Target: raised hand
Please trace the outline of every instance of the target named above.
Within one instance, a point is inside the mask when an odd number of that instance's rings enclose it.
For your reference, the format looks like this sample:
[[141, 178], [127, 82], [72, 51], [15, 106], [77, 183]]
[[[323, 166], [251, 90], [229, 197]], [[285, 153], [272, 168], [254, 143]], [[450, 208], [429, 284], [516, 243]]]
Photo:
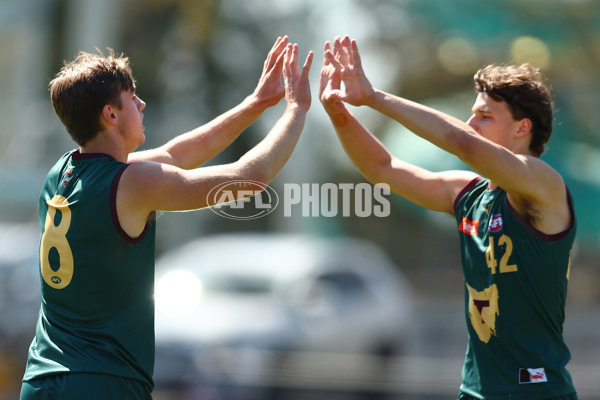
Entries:
[[341, 96], [341, 90], [340, 92], [341, 82], [340, 71], [342, 68], [341, 64], [336, 60], [331, 50], [330, 42], [326, 42], [324, 46], [324, 59], [322, 68], [320, 73], [319, 88], [319, 98], [327, 113], [331, 115], [341, 113], [345, 108], [340, 98]]
[[374, 93], [374, 89], [364, 73], [356, 41], [346, 36], [342, 39], [338, 37], [334, 40], [332, 50], [326, 43], [325, 54], [326, 61], [330, 63], [336, 70], [339, 75], [339, 79], [344, 85], [343, 90], [338, 83], [336, 89], [332, 90], [329, 96], [356, 106], [367, 105]]
[[301, 72], [299, 69], [299, 48], [297, 44], [288, 44], [283, 53], [283, 78], [285, 90], [285, 96], [288, 106], [297, 106], [301, 108], [305, 111], [309, 109], [311, 102], [311, 96], [308, 75], [312, 62], [313, 56], [313, 52], [309, 51]]
[[284, 96], [285, 90], [281, 82], [281, 75], [283, 67], [283, 57], [289, 37], [285, 36], [277, 39], [264, 62], [263, 70], [256, 88], [252, 95], [266, 108], [276, 105]]

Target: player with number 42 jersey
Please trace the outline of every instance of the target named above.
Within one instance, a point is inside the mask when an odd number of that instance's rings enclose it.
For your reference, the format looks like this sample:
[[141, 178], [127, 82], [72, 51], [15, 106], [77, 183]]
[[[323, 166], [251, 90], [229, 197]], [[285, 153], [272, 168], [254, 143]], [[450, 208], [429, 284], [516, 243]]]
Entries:
[[556, 235], [545, 235], [534, 228], [510, 206], [502, 189], [489, 190], [489, 180], [477, 178], [465, 187], [456, 200], [455, 207], [461, 246], [465, 284], [465, 307], [469, 338], [463, 371], [462, 393], [477, 395], [485, 389], [486, 399], [501, 399], [507, 392], [517, 399], [545, 398], [574, 392], [570, 374], [565, 367], [571, 356], [562, 336], [571, 251], [575, 235], [575, 216], [570, 228]]
[[[325, 44], [325, 58], [320, 77], [320, 98], [344, 149], [363, 176], [373, 183], [386, 182], [392, 192], [424, 208], [453, 215], [458, 222], [465, 286], [465, 305], [469, 339], [458, 400], [577, 400], [577, 395], [566, 367], [570, 356], [562, 336], [571, 251], [575, 234], [575, 216], [569, 191], [561, 175], [541, 158], [552, 132], [553, 113], [551, 93], [539, 69], [530, 64], [514, 65], [488, 65], [474, 74], [474, 88], [477, 94], [467, 121], [462, 121], [444, 112], [374, 87], [366, 76], [356, 41], [346, 36]], [[416, 135], [461, 160], [470, 169], [433, 171], [395, 157], [374, 134], [346, 107], [346, 103], [356, 107], [365, 106], [397, 122]]]

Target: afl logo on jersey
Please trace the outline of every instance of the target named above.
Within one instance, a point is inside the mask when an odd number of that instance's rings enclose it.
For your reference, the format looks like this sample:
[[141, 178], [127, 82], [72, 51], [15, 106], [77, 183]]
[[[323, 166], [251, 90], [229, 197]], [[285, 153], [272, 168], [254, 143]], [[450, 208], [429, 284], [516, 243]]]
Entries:
[[502, 214], [498, 214], [494, 215], [490, 218], [488, 228], [490, 232], [497, 232], [501, 230], [503, 226], [503, 221]]

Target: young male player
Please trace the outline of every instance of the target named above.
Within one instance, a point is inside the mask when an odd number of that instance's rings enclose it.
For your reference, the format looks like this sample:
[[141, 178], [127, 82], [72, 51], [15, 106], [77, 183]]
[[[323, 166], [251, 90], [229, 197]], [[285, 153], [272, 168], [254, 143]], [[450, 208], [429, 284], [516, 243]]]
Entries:
[[[373, 88], [363, 70], [356, 42], [346, 37], [325, 43], [325, 56], [319, 86], [320, 99], [333, 124], [345, 151], [363, 175], [373, 183], [386, 182], [394, 192], [421, 206], [454, 215], [458, 223], [465, 285], [465, 309], [469, 336], [459, 399], [507, 400], [576, 399], [575, 390], [565, 366], [571, 357], [562, 336], [571, 249], [575, 234], [575, 217], [568, 191], [560, 175], [539, 158], [552, 131], [552, 109], [550, 95], [538, 71], [529, 65], [501, 67], [489, 66], [476, 72], [475, 83], [478, 93], [469, 120], [465, 123], [441, 112]], [[431, 172], [397, 159], [348, 111], [343, 102], [358, 106], [365, 105], [394, 119], [422, 138], [455, 155], [477, 172], [463, 171]]]
[[[191, 210], [212, 205], [206, 196], [215, 186], [228, 181], [252, 180], [265, 184], [274, 178], [290, 156], [302, 130], [311, 99], [308, 78], [312, 57], [310, 52], [301, 72], [298, 63], [298, 46], [284, 37], [277, 40], [268, 55], [257, 88], [242, 103], [205, 125], [175, 138], [163, 146], [152, 150], [132, 152], [145, 141], [142, 111], [146, 104], [137, 96], [128, 58], [81, 53], [73, 62], [66, 64], [51, 83], [50, 90], [53, 107], [79, 148], [64, 155], [50, 171], [43, 186], [39, 206], [41, 229], [40, 262], [42, 303], [34, 339], [31, 345], [21, 393], [21, 400], [48, 399], [73, 400], [150, 399], [153, 386], [154, 342], [154, 268], [155, 210]], [[284, 95], [288, 106], [265, 138], [236, 162], [203, 168], [196, 168], [224, 149], [267, 108], [278, 103]]]

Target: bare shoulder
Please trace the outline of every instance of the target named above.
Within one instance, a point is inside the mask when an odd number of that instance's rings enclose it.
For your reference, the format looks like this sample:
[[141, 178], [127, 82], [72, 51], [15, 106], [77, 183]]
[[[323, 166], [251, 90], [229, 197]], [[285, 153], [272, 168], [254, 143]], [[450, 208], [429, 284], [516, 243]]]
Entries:
[[155, 192], [170, 179], [169, 177], [174, 174], [175, 168], [169, 165], [148, 161], [131, 162], [124, 172], [119, 185], [118, 190], [121, 195], [126, 196], [133, 202], [140, 202], [142, 207], [144, 200], [147, 200], [147, 196], [153, 192]]
[[521, 191], [507, 190], [509, 204], [530, 224], [543, 233], [550, 235], [563, 232], [571, 226], [574, 217], [567, 187], [561, 175], [547, 163], [537, 157], [521, 156], [522, 161], [527, 164], [529, 175], [515, 178], [522, 180], [524, 186], [519, 186]]
[[166, 166], [158, 162], [131, 162], [123, 173], [117, 188], [116, 201], [117, 215], [120, 225], [125, 232], [132, 237], [136, 237], [142, 232], [151, 213], [156, 210], [157, 193], [167, 190], [164, 186], [165, 179], [164, 178]]

